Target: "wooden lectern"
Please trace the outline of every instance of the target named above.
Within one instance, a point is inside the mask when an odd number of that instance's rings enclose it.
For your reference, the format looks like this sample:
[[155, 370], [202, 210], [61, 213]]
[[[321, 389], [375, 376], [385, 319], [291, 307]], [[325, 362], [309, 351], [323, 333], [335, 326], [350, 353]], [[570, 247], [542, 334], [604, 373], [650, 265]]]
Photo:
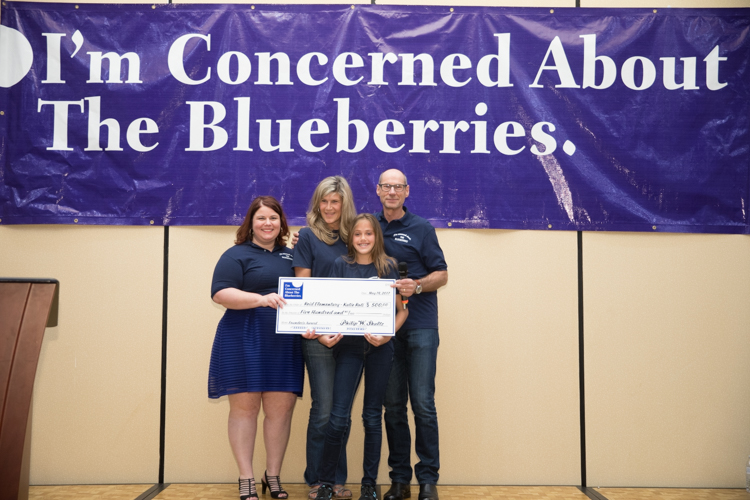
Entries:
[[29, 459], [31, 420], [30, 414], [33, 386], [45, 328], [57, 325], [58, 295], [59, 284], [57, 280], [48, 279], [0, 278], [0, 500], [28, 500], [29, 480]]

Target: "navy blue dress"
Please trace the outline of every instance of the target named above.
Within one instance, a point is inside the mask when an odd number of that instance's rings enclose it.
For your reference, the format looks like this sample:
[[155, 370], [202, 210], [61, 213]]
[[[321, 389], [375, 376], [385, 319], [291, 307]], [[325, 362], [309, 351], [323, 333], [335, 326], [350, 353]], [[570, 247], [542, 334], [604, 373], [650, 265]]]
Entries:
[[[302, 395], [304, 368], [299, 335], [275, 334], [276, 310], [268, 306], [243, 310], [227, 310], [218, 325], [211, 355], [208, 383], [208, 398], [215, 398], [234, 393], [275, 391], [295, 393], [298, 397]], [[223, 254], [216, 266], [212, 282], [211, 297], [221, 289], [234, 288], [263, 295], [278, 292], [278, 278], [294, 276], [292, 266], [293, 252], [285, 247], [277, 247], [271, 252], [250, 242], [232, 247]]]

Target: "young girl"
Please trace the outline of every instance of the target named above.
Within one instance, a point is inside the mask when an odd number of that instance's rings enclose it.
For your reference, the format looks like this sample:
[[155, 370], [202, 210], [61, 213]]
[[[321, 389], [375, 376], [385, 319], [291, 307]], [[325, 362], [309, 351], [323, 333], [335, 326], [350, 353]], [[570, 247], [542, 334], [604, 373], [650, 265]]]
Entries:
[[[316, 495], [316, 500], [330, 500], [333, 495], [336, 467], [349, 421], [355, 393], [364, 372], [365, 386], [362, 418], [365, 432], [363, 475], [360, 500], [378, 499], [375, 487], [380, 458], [382, 437], [382, 408], [393, 357], [393, 347], [389, 336], [366, 334], [362, 337], [336, 335], [320, 337], [321, 343], [334, 341], [333, 354], [336, 360], [332, 408], [326, 431], [325, 442], [319, 471], [321, 484]], [[378, 221], [371, 214], [361, 214], [354, 219], [348, 238], [348, 256], [336, 258], [330, 277], [399, 279], [396, 262], [385, 254], [382, 232]], [[399, 329], [408, 315], [408, 310], [401, 307], [401, 295], [396, 295], [397, 311], [395, 321], [395, 330]]]

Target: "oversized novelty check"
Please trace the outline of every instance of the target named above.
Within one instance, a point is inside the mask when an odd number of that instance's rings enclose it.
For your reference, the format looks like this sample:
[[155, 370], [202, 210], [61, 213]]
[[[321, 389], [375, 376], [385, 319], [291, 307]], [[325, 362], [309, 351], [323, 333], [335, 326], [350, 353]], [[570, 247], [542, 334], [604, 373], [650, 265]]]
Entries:
[[341, 333], [351, 335], [362, 335], [366, 333], [385, 335], [395, 335], [395, 289], [390, 287], [396, 280], [329, 278], [279, 278], [279, 287], [278, 292], [286, 301], [284, 307], [277, 310], [276, 332], [300, 334], [313, 329], [319, 334]]

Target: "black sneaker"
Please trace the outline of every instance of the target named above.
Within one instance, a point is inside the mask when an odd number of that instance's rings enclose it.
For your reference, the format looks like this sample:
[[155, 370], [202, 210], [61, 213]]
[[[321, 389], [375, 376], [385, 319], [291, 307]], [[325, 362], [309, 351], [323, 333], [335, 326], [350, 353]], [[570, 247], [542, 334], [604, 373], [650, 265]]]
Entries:
[[363, 484], [361, 487], [361, 491], [360, 500], [378, 500], [378, 498], [375, 485], [369, 484]]
[[318, 489], [316, 494], [315, 500], [332, 500], [333, 496], [333, 489], [331, 485], [321, 484]]

